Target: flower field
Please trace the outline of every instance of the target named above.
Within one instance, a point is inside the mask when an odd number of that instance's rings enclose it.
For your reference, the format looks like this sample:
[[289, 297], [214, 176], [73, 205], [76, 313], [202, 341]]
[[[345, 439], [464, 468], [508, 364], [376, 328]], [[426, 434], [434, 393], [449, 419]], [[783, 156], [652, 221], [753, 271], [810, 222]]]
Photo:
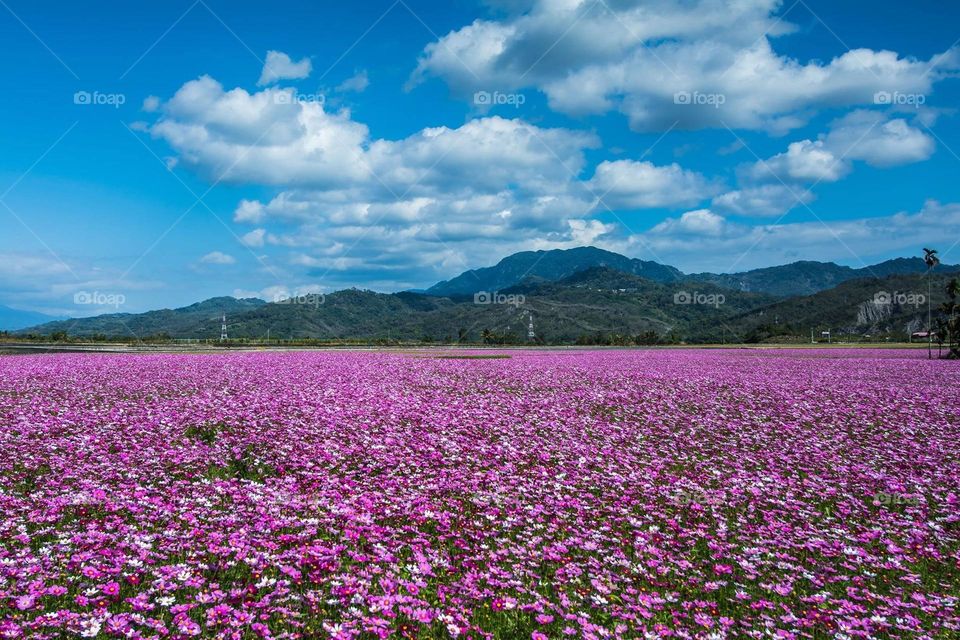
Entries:
[[925, 351], [727, 350], [568, 351], [508, 352], [497, 358], [421, 352], [271, 352], [183, 355], [79, 354], [0, 357], [0, 637], [255, 638], [960, 638], [960, 369], [955, 362], [925, 360]]

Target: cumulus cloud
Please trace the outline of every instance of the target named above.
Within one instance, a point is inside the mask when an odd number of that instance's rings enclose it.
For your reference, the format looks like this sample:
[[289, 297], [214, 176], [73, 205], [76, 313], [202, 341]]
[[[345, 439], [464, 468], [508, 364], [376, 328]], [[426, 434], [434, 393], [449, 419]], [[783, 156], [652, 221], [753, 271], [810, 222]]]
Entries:
[[845, 154], [850, 160], [862, 160], [872, 166], [885, 168], [927, 160], [933, 153], [936, 145], [934, 139], [902, 118], [886, 119], [883, 114], [871, 111], [859, 110], [850, 113], [836, 121], [825, 142], [829, 147]]
[[247, 247], [261, 247], [265, 244], [266, 230], [262, 228], [259, 228], [251, 231], [242, 236], [241, 240]]
[[[722, 246], [761, 227], [744, 227], [723, 216], [772, 216], [812, 197], [803, 186], [821, 179], [838, 179], [858, 160], [881, 166], [914, 161], [931, 152], [925, 135], [904, 119], [878, 112], [856, 112], [836, 121], [823, 136], [793, 143], [761, 168], [750, 166], [741, 171], [739, 188], [724, 193], [724, 184], [678, 164], [660, 165], [638, 159], [604, 160], [591, 170], [587, 153], [601, 144], [596, 134], [495, 116], [476, 118], [456, 127], [428, 127], [399, 139], [377, 138], [346, 109], [331, 110], [327, 103], [299, 99], [292, 89], [268, 87], [252, 93], [240, 88], [228, 89], [206, 75], [183, 85], [171, 99], [158, 105], [158, 119], [148, 130], [169, 144], [183, 164], [213, 179], [276, 188], [268, 197], [241, 199], [234, 212], [234, 222], [255, 227], [240, 236], [245, 245], [287, 255], [271, 263], [311, 277], [324, 286], [359, 284], [378, 289], [417, 287], [519, 250], [592, 244], [660, 260], [675, 261], [672, 253], [644, 254], [645, 246], [669, 247], [675, 238], [712, 238]], [[622, 225], [595, 219], [606, 205], [616, 210], [695, 209], [664, 221], [646, 234], [629, 239]], [[842, 157], [847, 141], [855, 148]], [[648, 237], [660, 243], [635, 243]]]
[[749, 0], [733, 3], [723, 0], [594, 2], [563, 0], [540, 0], [517, 6], [500, 20], [477, 20], [427, 46], [410, 81], [414, 84], [432, 76], [446, 81], [455, 92], [466, 97], [478, 90], [514, 91], [531, 86], [543, 92], [554, 110], [573, 115], [618, 111], [626, 115], [633, 129], [644, 131], [662, 130], [675, 125], [689, 129], [726, 126], [784, 132], [804, 124], [813, 109], [872, 104], [876, 92], [929, 93], [934, 83], [959, 65], [960, 56], [955, 48], [924, 61], [901, 57], [896, 52], [856, 48], [826, 62], [797, 60], [777, 53], [772, 44], [778, 36], [793, 31], [793, 26], [775, 15], [781, 7], [779, 0]]
[[205, 264], [224, 265], [229, 265], [237, 263], [233, 256], [219, 251], [213, 251], [201, 257], [200, 262]]
[[156, 96], [150, 95], [145, 98], [142, 105], [142, 110], [146, 112], [151, 113], [157, 111], [160, 105], [160, 99]]
[[791, 186], [777, 183], [739, 189], [725, 193], [713, 199], [712, 207], [724, 212], [742, 216], [755, 217], [769, 217], [778, 216], [801, 204], [807, 204], [815, 198], [809, 190], [799, 186]]
[[826, 147], [823, 140], [803, 140], [789, 144], [787, 151], [764, 161], [758, 161], [752, 171], [752, 176], [757, 179], [795, 180], [809, 182], [834, 182], [847, 175], [850, 169], [849, 163], [832, 150]]
[[611, 208], [620, 209], [691, 206], [715, 194], [719, 189], [718, 185], [708, 180], [700, 174], [684, 169], [676, 163], [666, 166], [658, 166], [646, 161], [619, 160], [600, 162], [589, 185]]
[[309, 58], [304, 58], [299, 61], [294, 62], [287, 53], [271, 50], [267, 52], [266, 60], [257, 84], [261, 86], [269, 85], [284, 79], [303, 79], [309, 76], [312, 70], [312, 64]]
[[225, 91], [221, 84], [207, 75], [184, 84], [162, 108], [162, 117], [151, 129], [153, 135], [164, 139], [179, 153], [182, 162], [216, 180], [277, 185], [302, 183], [338, 185], [366, 179], [369, 173], [363, 146], [368, 140], [368, 128], [353, 121], [347, 111], [328, 113], [320, 102], [299, 102], [293, 89], [269, 88], [253, 94], [239, 88]]
[[728, 228], [727, 222], [723, 217], [707, 209], [702, 209], [684, 213], [678, 218], [669, 218], [653, 227], [650, 232], [653, 236], [683, 236], [687, 235], [704, 236], [719, 236]]
[[367, 89], [369, 85], [369, 78], [366, 70], [362, 70], [346, 80], [336, 87], [336, 91], [341, 92], [350, 92], [361, 93]]
[[944, 204], [929, 200], [919, 212], [824, 222], [812, 221], [755, 225], [738, 224], [723, 219], [714, 212], [690, 212], [657, 225], [647, 233], [632, 236], [623, 246], [626, 252], [650, 250], [661, 256], [670, 256], [670, 262], [689, 272], [698, 271], [728, 272], [802, 260], [841, 261], [859, 267], [893, 256], [913, 254], [932, 238], [960, 236], [960, 204]]
[[552, 246], [586, 243], [611, 235], [613, 226], [587, 219], [598, 211], [597, 195], [604, 194], [604, 202], [617, 209], [672, 208], [694, 206], [718, 192], [716, 183], [677, 164], [662, 166], [631, 160], [601, 163], [590, 178], [585, 153], [601, 144], [596, 134], [563, 128], [549, 128], [497, 116], [473, 119], [458, 127], [429, 127], [397, 140], [375, 138], [345, 110], [330, 112], [322, 102], [297, 100], [292, 90], [269, 87], [253, 93], [239, 88], [229, 90], [205, 75], [187, 83], [160, 107], [160, 117], [149, 131], [167, 142], [185, 165], [215, 180], [280, 187], [271, 199], [241, 199], [234, 212], [234, 222], [258, 226], [241, 237], [248, 247], [285, 247], [293, 251], [288, 260], [322, 274], [348, 268], [379, 283], [396, 271], [433, 273], [428, 278], [449, 274], [439, 270], [453, 264], [464, 269], [495, 255], [541, 243]]
[[749, 176], [758, 180], [772, 179], [781, 181], [832, 182], [839, 180], [852, 170], [853, 161], [861, 160], [872, 166], [885, 168], [927, 160], [935, 150], [935, 139], [900, 118], [889, 119], [884, 113], [865, 110], [855, 110], [832, 123], [829, 132], [814, 141], [808, 139], [790, 143], [787, 151], [752, 166]]

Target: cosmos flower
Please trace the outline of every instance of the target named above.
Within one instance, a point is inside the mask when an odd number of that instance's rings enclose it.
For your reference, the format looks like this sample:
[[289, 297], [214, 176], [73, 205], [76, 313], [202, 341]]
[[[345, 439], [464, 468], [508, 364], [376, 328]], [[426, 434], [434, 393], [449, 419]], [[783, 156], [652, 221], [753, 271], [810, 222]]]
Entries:
[[950, 638], [960, 632], [956, 585], [960, 578], [960, 412], [955, 401], [960, 362], [929, 361], [910, 350], [682, 350], [505, 352], [507, 359], [433, 358], [426, 354], [342, 352], [0, 356], [0, 638], [98, 637], [415, 638], [445, 630], [452, 637], [619, 638]]

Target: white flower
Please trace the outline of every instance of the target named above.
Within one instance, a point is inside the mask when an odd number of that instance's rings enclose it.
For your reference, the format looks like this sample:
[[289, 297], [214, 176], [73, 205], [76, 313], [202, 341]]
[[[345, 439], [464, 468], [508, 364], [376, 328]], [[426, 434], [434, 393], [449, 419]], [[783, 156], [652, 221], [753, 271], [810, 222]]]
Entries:
[[80, 635], [83, 637], [95, 637], [99, 634], [101, 627], [101, 621], [94, 619], [88, 619], [81, 622], [81, 630]]

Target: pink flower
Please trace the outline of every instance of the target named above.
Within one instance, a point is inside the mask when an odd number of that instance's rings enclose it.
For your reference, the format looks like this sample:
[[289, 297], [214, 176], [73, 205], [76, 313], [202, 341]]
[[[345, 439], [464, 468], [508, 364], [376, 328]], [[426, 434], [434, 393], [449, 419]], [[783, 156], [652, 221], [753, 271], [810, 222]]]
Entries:
[[35, 603], [35, 597], [32, 595], [19, 596], [21, 597], [16, 598], [15, 602], [17, 609], [22, 610], [27, 610], [33, 607]]
[[423, 609], [417, 609], [412, 612], [412, 618], [415, 620], [424, 624], [428, 624], [432, 622], [433, 616], [430, 611]]
[[547, 635], [543, 633], [538, 631], [534, 631], [531, 636], [531, 640], [549, 640]]
[[536, 616], [536, 621], [540, 624], [545, 625], [550, 623], [554, 620], [553, 616], [546, 614], [540, 614]]
[[116, 582], [110, 582], [102, 586], [103, 593], [107, 595], [114, 596], [118, 595], [120, 590], [120, 585]]
[[703, 613], [699, 613], [694, 614], [694, 620], [698, 625], [703, 626], [709, 628], [714, 625], [714, 620], [710, 616]]

